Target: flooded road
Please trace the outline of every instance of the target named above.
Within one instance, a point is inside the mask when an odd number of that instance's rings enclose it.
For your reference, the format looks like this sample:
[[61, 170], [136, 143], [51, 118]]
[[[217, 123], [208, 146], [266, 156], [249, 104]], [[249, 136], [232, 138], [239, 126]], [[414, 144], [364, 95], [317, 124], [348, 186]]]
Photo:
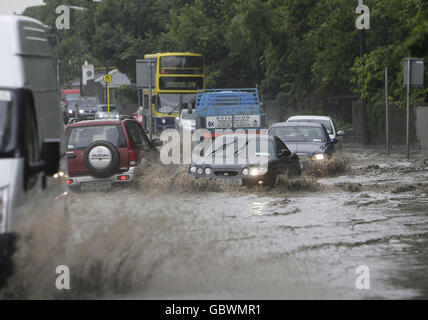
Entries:
[[[44, 279], [39, 279], [26, 287], [26, 295], [33, 297], [79, 298], [174, 299], [288, 299], [292, 298], [329, 299], [383, 299], [428, 298], [428, 156], [414, 154], [409, 162], [403, 154], [394, 154], [388, 158], [382, 150], [346, 149], [337, 159], [348, 161], [348, 171], [309, 175], [290, 181], [286, 179], [275, 189], [236, 187], [195, 180], [178, 168], [153, 168], [141, 181], [139, 189], [127, 189], [104, 193], [71, 194], [69, 212], [71, 231], [66, 247], [67, 257], [65, 262], [52, 260], [52, 264], [68, 264], [71, 274], [71, 290], [65, 294], [54, 291], [32, 292]], [[370, 289], [356, 289], [356, 267], [366, 265], [370, 273]]]

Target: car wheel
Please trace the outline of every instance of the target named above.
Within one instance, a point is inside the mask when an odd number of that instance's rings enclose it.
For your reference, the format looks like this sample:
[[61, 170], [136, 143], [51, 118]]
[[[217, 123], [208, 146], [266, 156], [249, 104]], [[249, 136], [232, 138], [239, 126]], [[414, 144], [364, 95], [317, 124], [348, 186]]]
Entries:
[[119, 153], [116, 147], [111, 143], [107, 141], [95, 141], [88, 146], [85, 151], [83, 159], [86, 167], [92, 176], [99, 178], [106, 178], [111, 176], [115, 171], [119, 163], [120, 159]]

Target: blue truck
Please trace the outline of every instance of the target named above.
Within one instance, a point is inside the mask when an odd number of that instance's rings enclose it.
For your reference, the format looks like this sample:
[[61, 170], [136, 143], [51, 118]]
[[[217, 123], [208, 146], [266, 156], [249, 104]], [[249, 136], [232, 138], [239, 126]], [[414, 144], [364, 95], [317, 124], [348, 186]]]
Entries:
[[249, 89], [208, 89], [198, 90], [196, 98], [195, 107], [196, 124], [197, 128], [204, 128], [209, 130], [214, 134], [216, 129], [242, 129], [246, 130], [251, 129], [265, 129], [267, 125], [266, 115], [261, 104], [257, 88], [251, 88]]

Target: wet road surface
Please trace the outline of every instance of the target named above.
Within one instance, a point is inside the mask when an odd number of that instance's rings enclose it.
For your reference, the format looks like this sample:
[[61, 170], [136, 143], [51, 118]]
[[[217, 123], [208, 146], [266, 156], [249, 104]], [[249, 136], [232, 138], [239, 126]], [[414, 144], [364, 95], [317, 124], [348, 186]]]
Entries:
[[[305, 176], [272, 189], [238, 187], [198, 182], [177, 168], [158, 168], [146, 173], [138, 190], [126, 189], [103, 193], [71, 194], [69, 214], [71, 229], [69, 240], [65, 245], [67, 253], [66, 264], [70, 266], [73, 287], [67, 294], [29, 293], [32, 297], [79, 298], [173, 299], [227, 299], [231, 298], [278, 299], [300, 298], [367, 299], [377, 298], [386, 299], [428, 298], [428, 157], [420, 154], [407, 161], [404, 154], [394, 154], [387, 158], [383, 150], [345, 149], [339, 158], [348, 160], [351, 168], [346, 172], [332, 172], [323, 177]], [[356, 289], [356, 267], [366, 265], [370, 272], [370, 289]]]

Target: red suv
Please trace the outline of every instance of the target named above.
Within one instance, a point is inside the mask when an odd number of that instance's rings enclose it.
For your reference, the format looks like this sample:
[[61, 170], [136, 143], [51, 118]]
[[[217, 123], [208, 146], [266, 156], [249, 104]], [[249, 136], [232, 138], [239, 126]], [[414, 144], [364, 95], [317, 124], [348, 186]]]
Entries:
[[69, 188], [76, 191], [81, 190], [106, 190], [111, 188], [112, 184], [125, 184], [135, 181], [136, 166], [145, 160], [150, 161], [159, 161], [159, 152], [156, 147], [161, 144], [158, 138], [150, 142], [140, 125], [134, 120], [122, 120], [84, 121], [69, 124], [65, 129], [65, 139], [67, 147], [67, 154], [68, 177], [66, 181]]

